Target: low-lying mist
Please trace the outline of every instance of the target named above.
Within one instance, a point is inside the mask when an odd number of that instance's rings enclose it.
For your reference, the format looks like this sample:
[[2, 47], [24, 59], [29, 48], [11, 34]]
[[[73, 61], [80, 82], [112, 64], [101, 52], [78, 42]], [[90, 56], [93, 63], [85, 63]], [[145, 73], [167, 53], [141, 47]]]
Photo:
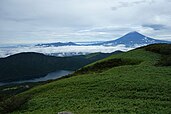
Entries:
[[[34, 52], [43, 53], [49, 55], [57, 53], [73, 53], [77, 54], [79, 53], [83, 54], [99, 52], [106, 53], [110, 53], [118, 50], [123, 51], [127, 51], [133, 49], [131, 48], [126, 47], [123, 45], [118, 45], [116, 46], [62, 46], [56, 47], [50, 46], [52, 47], [36, 46], [18, 46], [4, 47], [0, 47], [0, 57], [3, 58], [1, 57], [6, 57], [17, 53], [26, 52]], [[62, 56], [61, 54], [60, 56]]]

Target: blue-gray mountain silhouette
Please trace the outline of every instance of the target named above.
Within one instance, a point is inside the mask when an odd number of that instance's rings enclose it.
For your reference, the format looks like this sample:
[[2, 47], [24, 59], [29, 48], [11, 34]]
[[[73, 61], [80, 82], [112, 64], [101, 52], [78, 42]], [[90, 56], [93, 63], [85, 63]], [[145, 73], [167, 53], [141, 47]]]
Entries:
[[94, 44], [97, 45], [102, 45], [109, 46], [113, 46], [121, 44], [123, 44], [127, 47], [132, 47], [138, 45], [142, 46], [143, 45], [153, 44], [158, 43], [171, 43], [171, 42], [162, 40], [158, 40], [148, 37], [145, 36], [135, 31], [133, 32], [131, 32], [115, 40], [107, 41], [102, 43]]
[[45, 47], [54, 46], [56, 47], [61, 46], [74, 46], [78, 45], [78, 44], [71, 42], [61, 43], [63, 42], [56, 42], [54, 43], [50, 43], [38, 44], [35, 46], [47, 46]]

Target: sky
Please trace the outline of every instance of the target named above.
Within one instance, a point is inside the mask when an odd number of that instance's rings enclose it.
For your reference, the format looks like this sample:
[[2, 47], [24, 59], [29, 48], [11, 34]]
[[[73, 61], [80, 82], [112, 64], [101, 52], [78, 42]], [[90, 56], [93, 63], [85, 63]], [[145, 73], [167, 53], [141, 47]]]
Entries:
[[75, 42], [86, 41], [103, 41], [112, 40], [116, 39], [129, 32], [133, 31], [137, 31], [147, 36], [158, 39], [163, 40], [171, 40], [171, 0], [0, 0], [0, 44], [18, 44], [37, 43], [60, 42], [67, 42], [71, 41]]

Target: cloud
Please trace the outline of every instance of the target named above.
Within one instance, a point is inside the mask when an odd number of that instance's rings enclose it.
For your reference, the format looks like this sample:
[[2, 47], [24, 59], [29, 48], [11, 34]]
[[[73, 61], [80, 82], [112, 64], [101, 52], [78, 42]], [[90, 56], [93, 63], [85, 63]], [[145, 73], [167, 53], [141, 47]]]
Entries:
[[133, 30], [139, 31], [146, 35], [149, 35], [158, 39], [170, 39], [164, 36], [171, 36], [171, 31], [163, 28], [167, 27], [171, 28], [171, 9], [170, 11], [171, 2], [168, 0], [133, 0], [129, 1], [117, 0], [0, 0], [0, 44], [17, 43], [44, 43], [48, 42], [69, 41], [75, 41], [108, 40], [115, 39]]
[[113, 9], [114, 11], [119, 9], [122, 8], [130, 7], [136, 5], [148, 2], [152, 2], [151, 1], [143, 0], [137, 0], [139, 1], [135, 0], [137, 1], [130, 1], [132, 2], [124, 1], [120, 1], [119, 0], [118, 5], [111, 7], [112, 11]]
[[128, 48], [123, 45], [119, 45], [117, 46], [110, 46], [112, 47], [108, 46], [109, 47], [105, 46], [68, 46], [52, 47], [44, 47], [40, 46], [42, 47], [36, 46], [26, 46], [10, 47], [0, 47], [0, 57], [7, 57], [7, 56], [23, 52], [35, 52], [47, 54], [56, 53], [74, 53], [72, 52], [77, 53], [81, 52], [84, 53], [93, 53], [98, 52], [109, 53], [119, 50], [123, 51], [127, 51], [133, 48]]
[[144, 27], [148, 27], [153, 29], [156, 30], [168, 29], [165, 25], [157, 24], [147, 24], [145, 25], [141, 25]]

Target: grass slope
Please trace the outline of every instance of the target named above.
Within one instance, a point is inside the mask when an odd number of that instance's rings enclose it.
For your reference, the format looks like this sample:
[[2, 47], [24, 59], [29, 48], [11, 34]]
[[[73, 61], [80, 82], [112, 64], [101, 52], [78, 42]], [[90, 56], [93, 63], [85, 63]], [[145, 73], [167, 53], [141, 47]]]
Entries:
[[131, 65], [127, 64], [119, 66], [114, 66], [105, 70], [101, 69], [101, 72], [93, 72], [91, 69], [90, 72], [86, 74], [81, 74], [81, 72], [74, 76], [55, 81], [51, 83], [36, 87], [17, 96], [24, 99], [24, 96], [31, 96], [26, 103], [20, 107], [20, 109], [12, 113], [15, 114], [56, 114], [62, 111], [67, 111], [71, 112], [75, 114], [104, 114], [125, 113], [152, 114], [150, 113], [167, 114], [171, 113], [171, 66], [156, 66], [162, 55], [148, 51], [143, 48], [138, 49], [116, 55], [113, 55], [107, 58], [87, 66], [86, 67], [92, 66], [98, 63], [111, 60], [112, 59], [118, 59], [134, 61], [139, 61], [138, 64]]

